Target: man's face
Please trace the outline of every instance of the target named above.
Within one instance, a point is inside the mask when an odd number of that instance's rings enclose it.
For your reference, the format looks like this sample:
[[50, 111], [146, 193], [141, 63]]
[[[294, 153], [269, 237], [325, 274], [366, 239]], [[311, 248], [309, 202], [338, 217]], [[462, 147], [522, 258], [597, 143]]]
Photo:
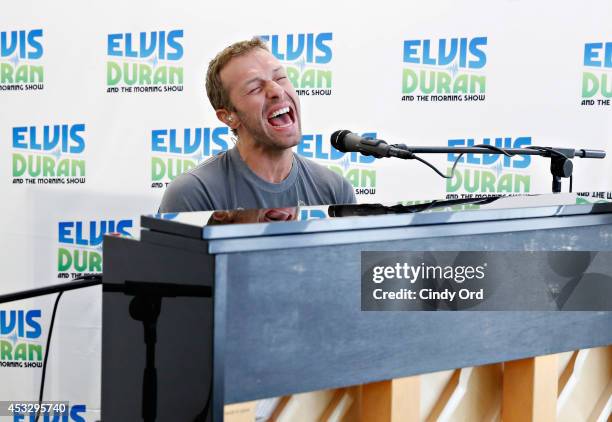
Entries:
[[228, 93], [238, 119], [238, 131], [239, 137], [250, 137], [257, 143], [265, 147], [282, 150], [293, 147], [300, 142], [301, 134], [300, 109], [298, 97], [286, 74], [285, 70], [277, 59], [267, 51], [260, 48], [256, 48], [244, 55], [231, 59], [220, 72], [220, 77], [224, 87]]

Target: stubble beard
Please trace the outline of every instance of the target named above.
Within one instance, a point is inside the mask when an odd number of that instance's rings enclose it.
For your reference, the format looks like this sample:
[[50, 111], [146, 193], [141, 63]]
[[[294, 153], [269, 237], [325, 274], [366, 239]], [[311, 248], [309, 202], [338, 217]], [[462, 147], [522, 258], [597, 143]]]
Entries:
[[301, 139], [301, 129], [300, 118], [296, 116], [297, 133], [295, 134], [296, 139], [289, 145], [282, 141], [275, 140], [268, 135], [259, 124], [253, 124], [245, 114], [237, 110], [234, 111], [240, 119], [244, 130], [246, 130], [249, 134], [256, 146], [271, 150], [275, 150], [280, 151], [292, 148], [294, 146], [298, 145]]

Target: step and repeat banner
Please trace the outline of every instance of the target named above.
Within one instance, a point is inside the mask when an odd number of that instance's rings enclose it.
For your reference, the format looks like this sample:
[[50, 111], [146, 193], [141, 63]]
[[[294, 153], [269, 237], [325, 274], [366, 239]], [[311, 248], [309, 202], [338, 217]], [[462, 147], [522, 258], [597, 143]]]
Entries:
[[[166, 185], [182, 172], [235, 145], [230, 130], [217, 120], [204, 92], [206, 66], [218, 51], [234, 41], [260, 36], [285, 67], [302, 104], [303, 138], [295, 153], [314, 160], [345, 176], [353, 185], [359, 202], [409, 203], [417, 199], [452, 198], [491, 194], [547, 193], [551, 188], [548, 158], [465, 155], [458, 163], [454, 179], [445, 180], [416, 160], [375, 159], [355, 153], [340, 153], [330, 147], [329, 135], [340, 129], [411, 146], [467, 146], [484, 143], [501, 147], [543, 146], [610, 150], [612, 145], [612, 3], [603, 0], [561, 5], [554, 1], [394, 2], [327, 2], [315, 0], [304, 3], [214, 2], [18, 2], [4, 5], [0, 24], [0, 181], [2, 187], [0, 234], [2, 241], [2, 293], [59, 283], [85, 273], [102, 273], [102, 237], [110, 231], [137, 237], [140, 214], [155, 213]], [[100, 416], [100, 288], [66, 293], [59, 304], [46, 377], [45, 400], [70, 401], [70, 421], [97, 420]], [[0, 306], [0, 400], [37, 400], [54, 296]], [[574, 159], [574, 190], [585, 193], [585, 202], [606, 198], [600, 191], [612, 190], [612, 165], [606, 160]], [[449, 172], [456, 155], [421, 155], [444, 172]]]

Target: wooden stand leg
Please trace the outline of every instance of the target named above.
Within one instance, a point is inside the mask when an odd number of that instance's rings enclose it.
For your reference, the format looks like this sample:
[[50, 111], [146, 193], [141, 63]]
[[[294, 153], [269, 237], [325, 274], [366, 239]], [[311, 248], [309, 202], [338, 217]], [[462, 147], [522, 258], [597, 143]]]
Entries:
[[502, 421], [507, 422], [540, 422], [556, 421], [556, 405], [558, 392], [557, 361], [557, 355], [548, 355], [508, 362], [504, 363], [502, 413]]
[[418, 376], [414, 376], [362, 385], [361, 420], [376, 422], [418, 422], [420, 414], [420, 384]]

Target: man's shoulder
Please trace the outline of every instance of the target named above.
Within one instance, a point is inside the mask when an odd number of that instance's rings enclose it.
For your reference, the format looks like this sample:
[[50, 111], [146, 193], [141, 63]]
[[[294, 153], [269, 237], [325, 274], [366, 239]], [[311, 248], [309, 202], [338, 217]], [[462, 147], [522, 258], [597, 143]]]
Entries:
[[220, 193], [225, 191], [224, 187], [227, 179], [226, 175], [227, 171], [227, 160], [226, 153], [221, 153], [208, 159], [197, 166], [179, 175], [169, 184], [164, 193], [160, 207], [160, 212], [197, 211], [201, 210], [214, 209], [220, 201]]
[[326, 182], [337, 185], [341, 185], [346, 182], [347, 183], [346, 179], [339, 174], [320, 164], [314, 161], [304, 157], [299, 156], [298, 154], [293, 154], [300, 165], [307, 173], [309, 175], [316, 179], [320, 182]]
[[227, 150], [209, 158], [193, 168], [182, 174], [190, 178], [198, 179], [202, 183], [211, 183], [220, 180], [224, 180], [223, 173], [227, 171], [229, 159]]
[[356, 202], [354, 190], [350, 182], [340, 174], [320, 164], [308, 159], [295, 154], [296, 159], [298, 162], [303, 176], [304, 182], [310, 183], [310, 189], [319, 192], [321, 195], [320, 199], [329, 204], [347, 204]]

